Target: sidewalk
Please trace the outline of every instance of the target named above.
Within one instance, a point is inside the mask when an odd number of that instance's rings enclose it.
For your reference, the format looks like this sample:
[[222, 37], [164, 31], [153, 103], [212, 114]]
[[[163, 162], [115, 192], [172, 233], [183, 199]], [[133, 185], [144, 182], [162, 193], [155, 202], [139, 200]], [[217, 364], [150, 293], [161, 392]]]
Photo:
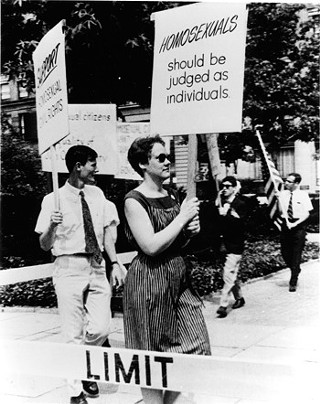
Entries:
[[[222, 319], [216, 317], [216, 311], [220, 296], [214, 294], [206, 298], [204, 311], [212, 346], [212, 356], [251, 361], [267, 360], [276, 362], [290, 360], [296, 360], [300, 363], [310, 362], [319, 364], [319, 318], [319, 260], [302, 264], [302, 271], [296, 293], [288, 293], [289, 270], [285, 269], [273, 275], [247, 283], [242, 287], [246, 303], [243, 308], [231, 311], [227, 317]], [[56, 309], [5, 308], [0, 313], [0, 339], [7, 339], [50, 342], [61, 342], [59, 320]], [[34, 377], [30, 375], [22, 377], [6, 377], [0, 381], [0, 402], [6, 404], [60, 404], [69, 403], [65, 381], [61, 379], [54, 379], [47, 377]], [[108, 384], [100, 384], [100, 398], [88, 399], [89, 404], [127, 404], [142, 403], [140, 388]], [[196, 403], [201, 404], [249, 404], [276, 403], [260, 396], [259, 391], [250, 391], [250, 398], [238, 396], [236, 388], [227, 395], [211, 397], [200, 395], [194, 396], [190, 393], [183, 394], [178, 404]], [[119, 314], [113, 320], [112, 330], [109, 340], [113, 347], [124, 347], [122, 318]], [[314, 385], [314, 391], [306, 389], [303, 403], [317, 403], [319, 398], [318, 386]], [[275, 374], [274, 383], [278, 382]], [[292, 386], [293, 393], [296, 386]]]

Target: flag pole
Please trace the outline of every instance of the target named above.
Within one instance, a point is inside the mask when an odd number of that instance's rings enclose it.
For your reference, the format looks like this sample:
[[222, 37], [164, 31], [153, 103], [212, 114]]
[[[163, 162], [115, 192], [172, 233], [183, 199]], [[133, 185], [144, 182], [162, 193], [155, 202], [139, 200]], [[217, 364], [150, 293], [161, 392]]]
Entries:
[[[257, 125], [255, 128], [256, 132], [256, 135], [259, 141], [260, 147], [262, 151], [264, 159], [267, 165], [271, 180], [273, 182], [274, 188], [275, 189], [278, 191], [277, 185], [275, 181], [274, 177], [270, 168], [269, 161], [268, 157], [266, 153], [266, 150], [263, 143], [260, 132], [258, 129], [259, 126], [261, 126], [262, 125]], [[276, 196], [281, 210], [281, 212], [285, 219], [287, 226], [288, 224], [288, 218], [287, 213], [283, 208], [282, 204], [278, 195], [277, 193]]]

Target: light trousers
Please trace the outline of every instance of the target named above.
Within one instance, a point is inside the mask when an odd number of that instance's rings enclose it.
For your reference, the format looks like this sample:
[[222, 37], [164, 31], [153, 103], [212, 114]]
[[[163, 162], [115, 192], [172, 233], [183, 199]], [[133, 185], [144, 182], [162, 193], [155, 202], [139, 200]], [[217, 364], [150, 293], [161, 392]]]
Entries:
[[238, 254], [228, 253], [226, 256], [226, 260], [224, 265], [223, 274], [224, 286], [222, 290], [220, 301], [220, 306], [227, 307], [229, 303], [231, 295], [232, 293], [236, 300], [242, 298], [242, 293], [240, 283], [237, 278], [238, 272], [240, 266], [240, 262], [242, 255]]
[[[56, 258], [54, 265], [53, 283], [57, 297], [59, 311], [61, 322], [61, 328], [64, 342], [68, 343], [94, 345], [101, 346], [106, 339], [110, 330], [111, 318], [111, 287], [106, 277], [105, 260], [99, 265], [90, 257], [71, 255], [64, 255]], [[82, 392], [82, 386], [81, 381], [72, 380], [68, 380], [69, 390], [70, 396], [77, 396]]]

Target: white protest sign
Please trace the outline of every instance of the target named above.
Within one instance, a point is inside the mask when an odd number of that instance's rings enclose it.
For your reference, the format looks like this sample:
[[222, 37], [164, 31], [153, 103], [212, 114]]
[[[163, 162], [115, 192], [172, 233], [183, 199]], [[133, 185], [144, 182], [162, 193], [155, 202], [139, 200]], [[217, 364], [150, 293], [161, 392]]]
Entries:
[[65, 56], [65, 39], [63, 31], [63, 21], [60, 21], [57, 25], [48, 32], [42, 39], [33, 54], [33, 58], [35, 74], [36, 94], [36, 102], [38, 141], [39, 153], [41, 154], [64, 137], [69, 134], [68, 109]]
[[[98, 155], [97, 159], [99, 174], [114, 175], [117, 169], [116, 121], [116, 104], [69, 104], [68, 108], [69, 112], [69, 118], [70, 134], [55, 145], [57, 160], [57, 171], [63, 173], [68, 172], [65, 163], [65, 156], [67, 151], [71, 146], [81, 144], [89, 146], [96, 151]], [[51, 158], [49, 152], [45, 152], [41, 157], [42, 161], [42, 167], [43, 171], [51, 171]]]
[[142, 178], [139, 174], [134, 171], [127, 159], [127, 154], [130, 147], [133, 141], [138, 137], [144, 137], [150, 135], [150, 123], [142, 123], [117, 123], [117, 172], [115, 176], [117, 178], [135, 180], [142, 180]]
[[312, 393], [309, 397], [316, 398], [317, 379], [319, 372], [319, 363], [295, 358], [277, 360], [273, 358], [269, 360], [263, 360], [232, 358], [221, 356], [212, 356], [184, 354], [115, 348], [106, 348], [86, 345], [27, 341], [2, 339], [0, 346], [0, 374], [2, 378], [11, 375], [36, 375], [49, 377], [95, 381], [99, 383], [112, 383], [134, 388], [138, 387], [197, 393], [207, 395], [206, 403], [221, 402], [217, 397], [242, 397], [244, 401], [259, 402], [262, 396], [269, 403], [287, 402], [288, 395], [293, 385], [298, 387], [294, 392], [295, 397], [299, 397], [299, 402], [316, 402], [306, 399], [306, 392]]
[[[144, 137], [150, 135], [150, 123], [140, 122], [136, 122], [134, 123], [117, 123], [117, 174], [114, 176], [117, 178], [133, 180], [142, 180], [142, 178], [139, 174], [134, 171], [127, 159], [127, 154], [130, 147], [134, 140], [139, 137]], [[170, 138], [164, 136], [163, 140], [165, 143], [168, 154], [170, 151]]]
[[178, 135], [196, 133], [217, 133], [241, 131], [245, 48], [247, 13], [245, 3], [199, 3], [154, 13], [155, 27], [154, 62], [152, 89], [151, 118], [151, 133]]

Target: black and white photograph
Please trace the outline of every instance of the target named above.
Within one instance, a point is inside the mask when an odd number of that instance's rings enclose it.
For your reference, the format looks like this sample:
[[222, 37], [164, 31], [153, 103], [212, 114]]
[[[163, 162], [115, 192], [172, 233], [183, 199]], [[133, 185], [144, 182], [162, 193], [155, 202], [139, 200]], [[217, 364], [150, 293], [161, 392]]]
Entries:
[[319, 123], [320, 91], [319, 87], [320, 3], [301, 1], [219, 1], [1, 0], [1, 30], [0, 323], [0, 402], [4, 404], [314, 404], [319, 401], [320, 347], [319, 204], [320, 186]]

